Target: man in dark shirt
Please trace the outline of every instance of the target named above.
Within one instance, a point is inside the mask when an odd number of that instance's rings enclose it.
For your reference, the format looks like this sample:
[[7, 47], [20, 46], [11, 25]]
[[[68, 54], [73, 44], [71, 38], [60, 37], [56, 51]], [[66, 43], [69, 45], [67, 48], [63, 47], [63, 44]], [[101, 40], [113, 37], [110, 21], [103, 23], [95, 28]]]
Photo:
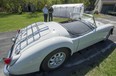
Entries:
[[49, 9], [49, 21], [53, 21], [53, 17], [52, 12], [53, 14], [53, 8], [51, 6]]
[[42, 10], [44, 15], [44, 22], [47, 22], [48, 12], [47, 6], [46, 4]]

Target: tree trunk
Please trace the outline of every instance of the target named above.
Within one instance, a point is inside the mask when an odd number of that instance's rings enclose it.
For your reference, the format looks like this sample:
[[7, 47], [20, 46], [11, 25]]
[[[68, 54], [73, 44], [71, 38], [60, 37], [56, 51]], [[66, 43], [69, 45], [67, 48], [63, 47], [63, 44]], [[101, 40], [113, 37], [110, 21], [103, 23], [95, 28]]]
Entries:
[[68, 0], [64, 0], [64, 3], [68, 3]]

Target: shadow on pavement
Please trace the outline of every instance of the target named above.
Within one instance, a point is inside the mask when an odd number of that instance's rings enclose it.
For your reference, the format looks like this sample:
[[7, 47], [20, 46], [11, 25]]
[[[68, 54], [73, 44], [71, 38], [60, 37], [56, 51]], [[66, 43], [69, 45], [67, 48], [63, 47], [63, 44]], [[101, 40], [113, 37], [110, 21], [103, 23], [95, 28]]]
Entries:
[[69, 76], [73, 75], [80, 76], [85, 76], [86, 74], [87, 73], [91, 70], [97, 66], [99, 66], [100, 63], [105, 59], [113, 52], [116, 47], [116, 44], [113, 42], [109, 40], [108, 40], [104, 42], [100, 42], [85, 49], [80, 51], [81, 52], [78, 52], [71, 56], [69, 60], [66, 62], [64, 66], [59, 69], [56, 70], [51, 72], [45, 72], [35, 73], [27, 75], [22, 75], [25, 76]]

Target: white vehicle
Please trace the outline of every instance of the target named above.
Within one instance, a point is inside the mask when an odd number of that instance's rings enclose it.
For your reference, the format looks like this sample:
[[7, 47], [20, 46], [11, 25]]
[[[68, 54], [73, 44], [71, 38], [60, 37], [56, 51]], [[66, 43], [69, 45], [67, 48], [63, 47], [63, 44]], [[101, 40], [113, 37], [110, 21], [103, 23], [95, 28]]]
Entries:
[[[75, 20], [67, 22], [62, 23], [52, 22], [40, 22], [34, 23], [24, 28], [19, 31], [18, 32], [15, 39], [13, 38], [14, 43], [10, 51], [9, 50], [8, 58], [5, 58], [4, 61], [5, 63], [4, 72], [6, 76], [13, 75], [20, 75], [35, 72], [42, 70], [43, 71], [51, 71], [56, 69], [63, 65], [64, 62], [74, 53], [85, 48], [103, 40], [106, 40], [113, 32], [113, 28], [115, 27], [110, 24], [105, 24], [95, 21], [93, 17], [91, 19], [89, 18], [83, 18], [79, 20]], [[92, 21], [93, 18], [93, 23]]]
[[84, 4], [83, 3], [80, 3], [76, 4], [60, 4], [54, 5], [52, 6], [54, 10], [53, 15], [55, 17], [60, 17], [67, 18], [76, 19], [81, 18], [84, 12]]

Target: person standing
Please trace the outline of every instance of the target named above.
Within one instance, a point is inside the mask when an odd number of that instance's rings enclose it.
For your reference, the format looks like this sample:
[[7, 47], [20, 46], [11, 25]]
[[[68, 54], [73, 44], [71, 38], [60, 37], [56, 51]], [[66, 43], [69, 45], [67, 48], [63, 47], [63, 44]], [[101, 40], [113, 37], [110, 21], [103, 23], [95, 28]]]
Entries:
[[52, 5], [49, 9], [49, 21], [53, 21], [53, 17], [52, 12], [53, 14], [53, 10]]
[[46, 4], [42, 10], [44, 15], [44, 22], [47, 22], [48, 14], [48, 9]]

